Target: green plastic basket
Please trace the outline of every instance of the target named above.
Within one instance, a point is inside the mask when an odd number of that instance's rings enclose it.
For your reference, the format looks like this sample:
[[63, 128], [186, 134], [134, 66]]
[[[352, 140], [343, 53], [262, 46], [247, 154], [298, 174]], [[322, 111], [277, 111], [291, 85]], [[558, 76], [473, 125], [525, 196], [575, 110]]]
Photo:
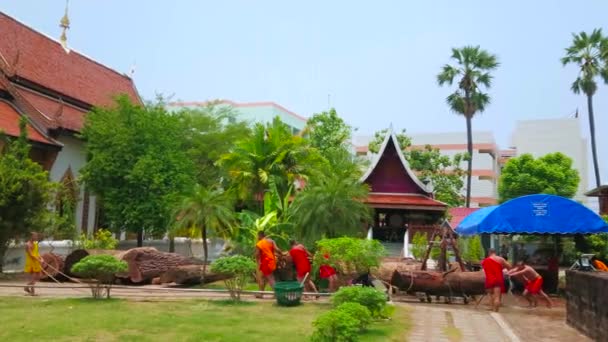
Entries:
[[294, 306], [300, 304], [303, 291], [303, 286], [299, 282], [295, 281], [289, 281], [285, 282], [279, 282], [275, 283], [275, 288], [274, 288], [276, 300], [278, 305], [283, 306]]

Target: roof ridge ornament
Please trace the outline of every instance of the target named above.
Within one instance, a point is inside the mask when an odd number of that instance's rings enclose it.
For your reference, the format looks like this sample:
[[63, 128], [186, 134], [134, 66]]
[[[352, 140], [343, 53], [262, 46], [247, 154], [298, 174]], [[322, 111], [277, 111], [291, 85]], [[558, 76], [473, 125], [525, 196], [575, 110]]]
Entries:
[[62, 33], [60, 37], [60, 42], [63, 48], [68, 54], [70, 51], [67, 45], [67, 34], [66, 36], [67, 31], [70, 27], [70, 22], [69, 18], [68, 13], [69, 0], [66, 0], [65, 10], [64, 15], [61, 19], [60, 21], [60, 25], [59, 25], [62, 29]]

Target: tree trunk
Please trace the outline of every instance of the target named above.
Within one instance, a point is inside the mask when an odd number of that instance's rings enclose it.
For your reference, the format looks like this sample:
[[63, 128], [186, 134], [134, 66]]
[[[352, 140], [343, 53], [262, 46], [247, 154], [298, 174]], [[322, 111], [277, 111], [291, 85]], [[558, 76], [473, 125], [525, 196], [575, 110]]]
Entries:
[[175, 251], [175, 243], [174, 236], [171, 235], [169, 238], [169, 251], [170, 253], [174, 253]]
[[139, 229], [137, 233], [137, 247], [142, 247], [143, 245], [143, 229]]
[[587, 100], [589, 116], [589, 122], [591, 142], [592, 155], [593, 161], [595, 178], [596, 182], [596, 187], [600, 187], [601, 183], [598, 159], [596, 146], [595, 133], [594, 114], [593, 110], [592, 95], [587, 94]]
[[8, 243], [5, 241], [0, 241], [0, 274], [3, 273], [3, 266], [5, 254], [7, 251], [8, 247]]
[[467, 152], [468, 152], [467, 171], [466, 200], [465, 204], [468, 209], [470, 207], [471, 195], [472, 166], [473, 152], [473, 148], [472, 125], [472, 117], [471, 113], [466, 115], [467, 135]]
[[206, 227], [202, 226], [201, 230], [203, 246], [203, 267], [202, 272], [201, 283], [205, 284], [206, 268], [207, 268], [208, 256], [207, 236]]

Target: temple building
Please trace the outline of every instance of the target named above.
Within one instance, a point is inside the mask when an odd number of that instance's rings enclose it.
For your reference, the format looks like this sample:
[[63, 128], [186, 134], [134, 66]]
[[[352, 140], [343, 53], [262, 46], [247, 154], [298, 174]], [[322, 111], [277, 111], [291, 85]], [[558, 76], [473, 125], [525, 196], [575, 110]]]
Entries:
[[10, 136], [19, 136], [19, 119], [26, 118], [28, 137], [32, 145], [31, 158], [41, 164], [49, 173], [50, 181], [62, 182], [72, 190], [76, 204], [75, 212], [76, 226], [81, 232], [91, 232], [96, 225], [98, 213], [95, 197], [87, 189], [86, 185], [78, 184], [76, 180], [80, 169], [86, 161], [84, 142], [77, 137], [83, 127], [86, 113], [96, 106], [111, 106], [116, 96], [124, 94], [137, 103], [143, 103], [131, 78], [116, 71], [82, 54], [66, 48], [56, 41], [5, 14], [0, 12], [0, 92], [0, 129]]
[[366, 202], [375, 211], [373, 224], [370, 230], [371, 237], [382, 242], [391, 256], [399, 256], [404, 254], [404, 245], [411, 241], [416, 232], [420, 231], [430, 235], [444, 215], [447, 209], [447, 205], [434, 199], [431, 185], [420, 180], [410, 168], [404, 156], [393, 131], [389, 129], [380, 148], [379, 152], [367, 171], [360, 180], [369, 185], [370, 189]]

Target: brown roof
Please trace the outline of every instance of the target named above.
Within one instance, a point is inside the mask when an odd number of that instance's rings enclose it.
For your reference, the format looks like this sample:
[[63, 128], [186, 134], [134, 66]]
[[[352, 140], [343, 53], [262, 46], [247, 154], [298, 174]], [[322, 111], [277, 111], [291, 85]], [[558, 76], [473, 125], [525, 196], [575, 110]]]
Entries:
[[56, 99], [43, 95], [39, 93], [21, 88], [17, 91], [37, 110], [53, 120], [55, 127], [60, 127], [78, 132], [83, 127], [85, 115], [87, 111], [77, 107], [61, 102]]
[[[21, 116], [12, 105], [4, 101], [0, 101], [0, 130], [6, 134], [12, 136], [19, 136], [20, 132], [19, 124]], [[50, 145], [57, 145], [53, 142], [52, 142], [43, 135], [30, 124], [26, 126], [27, 135], [29, 140]]]
[[445, 210], [446, 204], [443, 203], [422, 195], [414, 194], [391, 194], [369, 193], [365, 202], [366, 203], [373, 207], [396, 208], [414, 208], [418, 207], [420, 208], [424, 207], [429, 208], [434, 207], [439, 210]]
[[[64, 50], [60, 43], [0, 12], [0, 67], [13, 82], [32, 84], [54, 92], [67, 101], [71, 98], [82, 103], [82, 112], [88, 110], [90, 106], [107, 106], [112, 104], [115, 96], [125, 93], [133, 102], [142, 103], [132, 79], [77, 52]], [[75, 117], [76, 113], [68, 109], [69, 115], [73, 117], [66, 121], [67, 128], [77, 130], [81, 128], [83, 119]], [[51, 110], [40, 104], [39, 110]], [[53, 117], [54, 113], [44, 112], [48, 117]], [[55, 100], [59, 105], [61, 101]]]

